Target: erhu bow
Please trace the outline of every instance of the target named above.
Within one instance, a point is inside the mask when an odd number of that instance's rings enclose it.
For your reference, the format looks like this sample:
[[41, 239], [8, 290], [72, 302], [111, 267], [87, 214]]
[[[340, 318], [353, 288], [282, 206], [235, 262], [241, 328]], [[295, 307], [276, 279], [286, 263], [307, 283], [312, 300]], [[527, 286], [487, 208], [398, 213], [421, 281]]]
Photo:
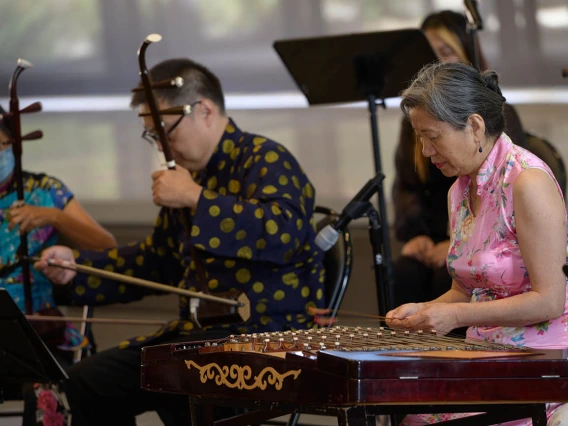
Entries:
[[[6, 121], [11, 133], [11, 143], [15, 159], [14, 179], [16, 184], [17, 192], [17, 205], [21, 206], [25, 204], [22, 162], [22, 152], [23, 154], [22, 142], [26, 140], [33, 140], [43, 138], [43, 133], [37, 130], [23, 136], [21, 133], [21, 114], [41, 111], [42, 107], [40, 102], [33, 103], [21, 110], [19, 108], [19, 101], [17, 91], [17, 84], [20, 74], [25, 70], [33, 66], [30, 62], [22, 59], [18, 59], [17, 66], [12, 76], [9, 84], [10, 98], [10, 111], [2, 117]], [[20, 246], [17, 251], [19, 260], [16, 264], [20, 263], [22, 267], [25, 303], [25, 309], [27, 314], [31, 314], [33, 310], [31, 282], [30, 262], [28, 256], [28, 232], [20, 232]]]
[[[226, 306], [226, 316], [233, 318], [237, 318], [241, 321], [246, 322], [250, 317], [250, 303], [247, 296], [243, 293], [234, 292], [230, 298], [215, 296], [158, 283], [151, 281], [96, 268], [78, 264], [72, 264], [67, 261], [58, 261], [50, 259], [46, 261], [49, 266], [56, 267], [127, 284], [145, 288], [156, 291], [174, 294], [194, 299], [201, 299]], [[138, 325], [164, 325], [165, 321], [145, 320], [139, 320], [104, 318], [84, 318], [61, 316], [32, 315], [26, 312], [26, 318], [30, 321], [61, 322], [71, 322]], [[27, 258], [28, 263], [41, 261], [40, 257], [31, 256]], [[14, 264], [4, 265], [0, 265], [11, 270], [14, 266], [21, 262], [21, 260]], [[198, 318], [196, 325], [201, 326], [212, 324], [206, 320], [201, 325]]]

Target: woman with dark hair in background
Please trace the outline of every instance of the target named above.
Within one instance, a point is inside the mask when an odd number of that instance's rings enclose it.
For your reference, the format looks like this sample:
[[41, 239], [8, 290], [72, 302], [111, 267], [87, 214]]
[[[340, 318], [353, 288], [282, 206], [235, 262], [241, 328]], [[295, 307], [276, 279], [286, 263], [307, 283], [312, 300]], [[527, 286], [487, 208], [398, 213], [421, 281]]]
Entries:
[[[412, 302], [419, 302], [434, 299], [447, 291], [451, 285], [451, 279], [446, 266], [446, 257], [449, 245], [447, 201], [448, 191], [456, 177], [445, 177], [421, 152], [409, 121], [405, 118], [402, 123], [399, 141], [395, 156], [396, 175], [393, 190], [393, 198], [396, 212], [395, 217], [396, 238], [403, 243], [400, 257], [395, 260], [393, 266], [395, 286], [394, 291], [395, 306]], [[458, 62], [470, 64], [473, 56], [471, 51], [470, 35], [467, 29], [467, 19], [462, 15], [452, 11], [442, 11], [426, 17], [421, 27], [441, 62]], [[504, 110], [506, 132], [515, 144], [525, 148], [525, 136], [518, 116], [512, 106], [505, 103]], [[478, 46], [479, 64], [481, 71], [487, 70], [487, 64], [476, 37], [475, 42]]]

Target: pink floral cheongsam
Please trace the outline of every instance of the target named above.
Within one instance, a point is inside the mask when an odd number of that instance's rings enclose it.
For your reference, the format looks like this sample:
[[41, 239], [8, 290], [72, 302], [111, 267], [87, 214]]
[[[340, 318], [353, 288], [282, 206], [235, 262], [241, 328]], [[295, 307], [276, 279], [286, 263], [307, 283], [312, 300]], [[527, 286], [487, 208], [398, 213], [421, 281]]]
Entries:
[[[503, 133], [496, 142], [488, 157], [479, 170], [477, 178], [477, 193], [482, 197], [478, 215], [474, 217], [469, 206], [470, 176], [459, 177], [450, 189], [449, 196], [450, 208], [451, 242], [447, 258], [447, 265], [451, 275], [471, 296], [471, 304], [509, 297], [531, 291], [530, 279], [522, 258], [517, 239], [513, 203], [513, 185], [518, 175], [527, 168], [539, 168], [545, 170], [555, 182], [561, 194], [561, 190], [548, 166], [540, 159], [528, 151], [513, 144], [507, 135]], [[467, 337], [471, 338], [530, 347], [556, 349], [568, 348], [568, 309], [565, 301], [565, 310], [560, 318], [528, 326], [510, 327], [475, 326], [468, 328]], [[423, 425], [465, 416], [463, 414], [431, 414], [407, 416], [402, 425]], [[529, 419], [505, 423], [509, 425], [531, 425]], [[549, 417], [558, 404], [550, 404], [548, 411]]]

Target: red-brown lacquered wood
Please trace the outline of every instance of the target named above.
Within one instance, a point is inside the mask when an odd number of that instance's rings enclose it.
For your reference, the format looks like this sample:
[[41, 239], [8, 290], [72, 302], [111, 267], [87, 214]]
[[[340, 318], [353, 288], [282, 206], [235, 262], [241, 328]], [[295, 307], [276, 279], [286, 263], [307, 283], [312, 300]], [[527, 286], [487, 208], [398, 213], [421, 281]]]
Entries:
[[399, 356], [400, 352], [396, 352], [397, 356], [388, 356], [384, 354], [389, 352], [355, 352], [321, 351], [318, 355], [318, 368], [324, 371], [329, 371], [343, 377], [368, 379], [375, 378], [391, 378], [408, 377], [431, 378], [494, 378], [539, 378], [543, 376], [557, 375], [568, 378], [568, 351], [562, 350], [537, 350], [534, 355], [524, 355], [501, 358], [467, 359], [420, 358]]
[[[181, 350], [179, 344], [143, 348], [142, 365], [142, 387], [151, 391], [176, 393], [209, 397], [281, 402], [295, 402], [338, 405], [391, 403], [528, 402], [568, 401], [568, 362], [563, 351], [539, 351], [540, 355], [501, 359], [459, 360], [402, 358], [385, 356], [383, 352], [350, 352], [322, 351], [316, 356], [299, 352], [289, 352], [282, 358], [251, 352], [210, 352], [221, 348], [208, 348], [209, 352], [198, 348]], [[267, 382], [266, 388], [242, 389], [230, 386], [236, 382], [236, 376], [226, 378], [229, 384], [216, 384], [215, 379], [219, 371], [214, 368], [208, 371], [215, 373], [202, 382], [198, 369], [188, 368], [185, 361], [192, 361], [201, 367], [214, 364], [223, 369], [250, 367], [251, 375], [243, 382], [249, 384], [266, 368], [273, 368], [278, 375], [291, 371], [300, 371], [295, 379], [290, 376], [284, 379], [280, 391]]]

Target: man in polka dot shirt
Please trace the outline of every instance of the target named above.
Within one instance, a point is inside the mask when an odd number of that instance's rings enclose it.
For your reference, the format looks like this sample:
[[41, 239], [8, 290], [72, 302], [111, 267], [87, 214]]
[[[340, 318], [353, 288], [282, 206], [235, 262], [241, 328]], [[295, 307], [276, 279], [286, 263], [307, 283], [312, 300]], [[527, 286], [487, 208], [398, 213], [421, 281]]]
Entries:
[[[315, 191], [294, 157], [281, 145], [264, 137], [243, 131], [226, 115], [220, 82], [208, 69], [188, 59], [172, 59], [158, 64], [151, 71], [152, 81], [160, 81], [181, 76], [185, 82], [181, 88], [155, 91], [160, 109], [181, 105], [192, 105], [192, 112], [186, 116], [163, 115], [164, 123], [177, 169], [153, 172], [153, 201], [163, 207], [156, 219], [153, 233], [142, 242], [103, 252], [83, 251], [77, 252], [58, 246], [45, 251], [36, 266], [58, 284], [68, 283], [73, 299], [80, 304], [104, 304], [137, 300], [148, 294], [148, 290], [91, 277], [75, 275], [72, 271], [47, 267], [46, 259], [67, 260], [193, 290], [207, 290], [213, 294], [235, 289], [245, 292], [251, 303], [251, 318], [246, 324], [232, 324], [201, 330], [188, 320], [189, 310], [187, 297], [180, 297], [180, 318], [152, 335], [138, 337], [84, 360], [70, 369], [66, 388], [74, 418], [80, 424], [103, 424], [116, 406], [113, 421], [132, 425], [135, 414], [155, 409], [166, 424], [190, 424], [186, 397], [150, 394], [139, 387], [140, 347], [174, 341], [205, 340], [233, 333], [273, 331], [313, 327], [308, 308], [324, 306], [323, 283], [326, 275], [322, 264], [323, 252], [316, 250], [313, 214]], [[144, 116], [144, 137], [161, 147], [151, 116]], [[143, 93], [135, 92], [131, 105], [142, 113], [150, 112]]]

